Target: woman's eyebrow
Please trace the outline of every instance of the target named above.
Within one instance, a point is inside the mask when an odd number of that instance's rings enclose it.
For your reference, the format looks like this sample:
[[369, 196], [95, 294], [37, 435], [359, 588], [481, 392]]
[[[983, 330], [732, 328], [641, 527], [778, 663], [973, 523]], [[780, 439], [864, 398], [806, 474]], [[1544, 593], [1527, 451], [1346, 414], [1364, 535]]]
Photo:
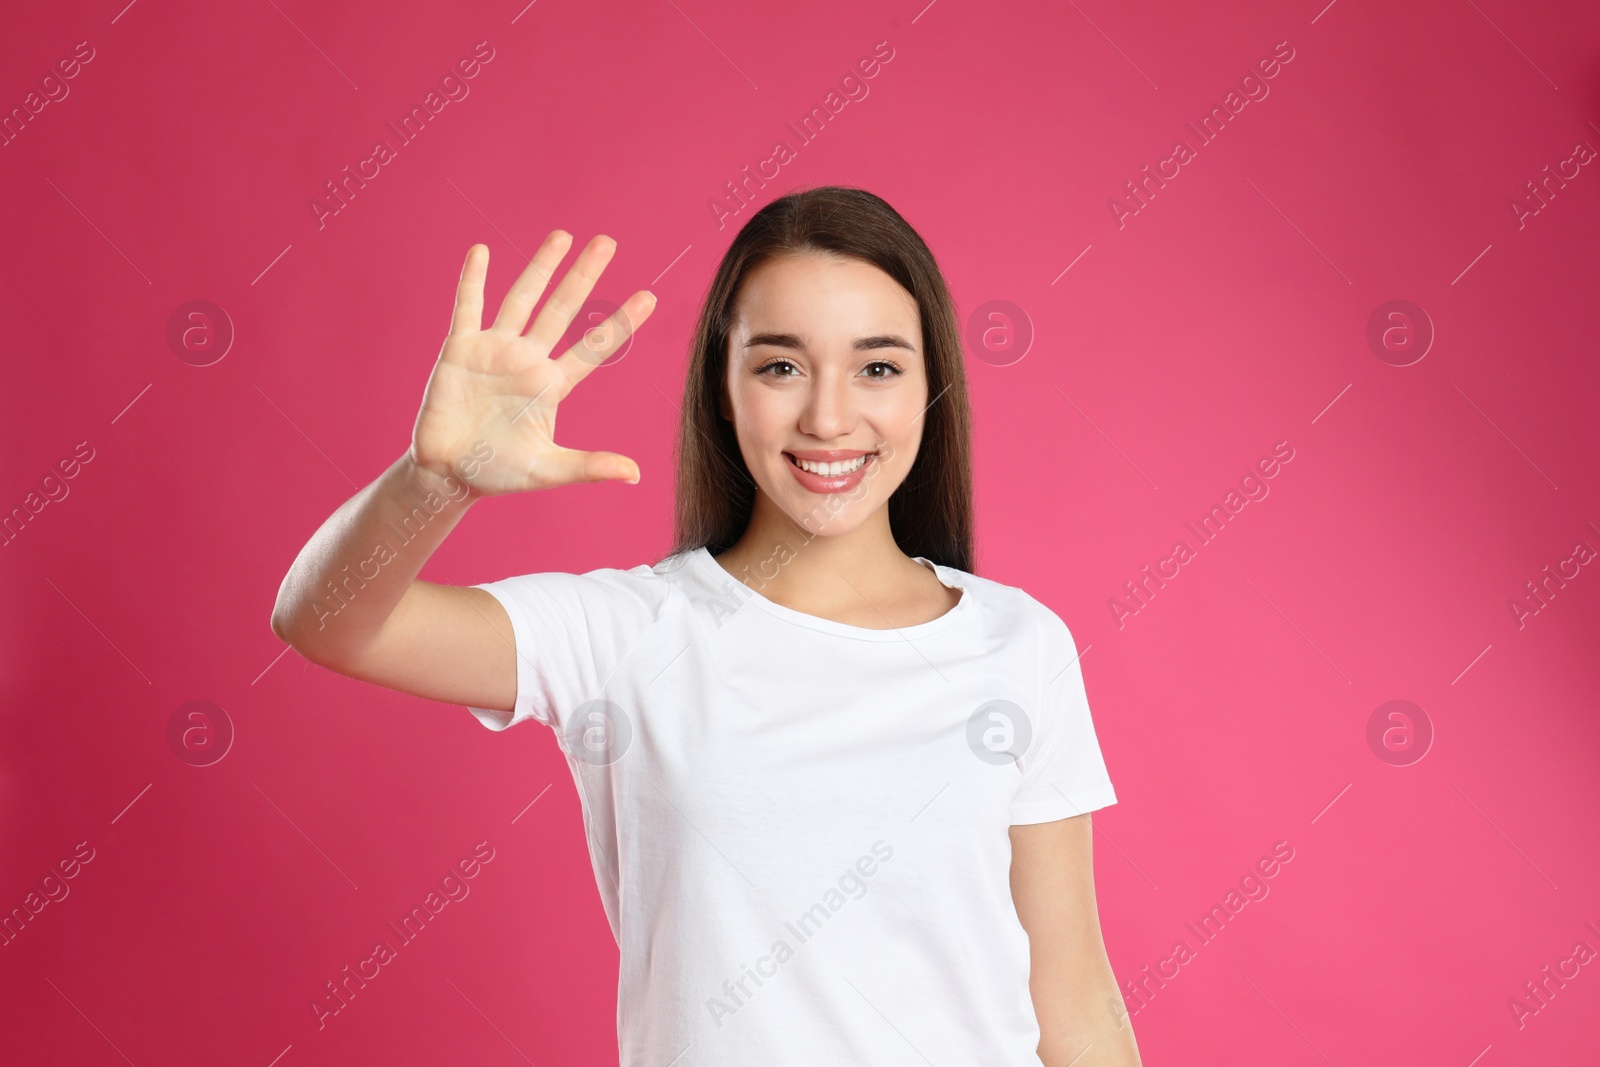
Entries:
[[[745, 342], [743, 347], [770, 346], [801, 350], [806, 346], [799, 336], [786, 333], [759, 333], [753, 335]], [[897, 335], [884, 334], [859, 338], [853, 344], [854, 350], [869, 350], [894, 347], [901, 348], [911, 352], [917, 351], [908, 341]]]
[[868, 350], [872, 349], [896, 347], [915, 352], [915, 348], [906, 340], [897, 335], [889, 335], [876, 335], [858, 339], [853, 346], [856, 350]]

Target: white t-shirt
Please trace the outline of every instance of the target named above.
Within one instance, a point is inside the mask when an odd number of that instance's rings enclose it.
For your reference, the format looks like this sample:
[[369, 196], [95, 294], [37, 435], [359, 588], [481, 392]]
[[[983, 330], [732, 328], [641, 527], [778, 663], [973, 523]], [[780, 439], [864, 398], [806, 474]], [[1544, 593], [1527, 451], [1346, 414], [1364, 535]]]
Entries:
[[817, 1067], [830, 1064], [1040, 1066], [1038, 1025], [1029, 991], [1029, 944], [1009, 891], [1010, 825], [1063, 819], [1117, 802], [1094, 732], [1072, 636], [1056, 614], [1020, 590], [921, 558], [946, 585], [964, 591], [956, 606], [935, 620], [895, 630], [862, 628], [816, 617], [773, 602], [729, 574], [704, 548], [633, 569], [535, 573], [484, 584], [511, 616], [518, 659], [515, 711], [469, 710], [491, 730], [534, 719], [555, 729], [579, 790], [593, 869], [620, 955], [618, 1026], [621, 1067]]

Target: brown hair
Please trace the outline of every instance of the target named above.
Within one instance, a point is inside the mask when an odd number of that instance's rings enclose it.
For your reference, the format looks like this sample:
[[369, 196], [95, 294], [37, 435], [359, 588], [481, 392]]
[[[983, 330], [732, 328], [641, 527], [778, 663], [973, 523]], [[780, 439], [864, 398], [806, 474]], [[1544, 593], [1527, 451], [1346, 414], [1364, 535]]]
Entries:
[[742, 458], [733, 424], [720, 416], [719, 402], [726, 384], [728, 335], [735, 301], [747, 273], [762, 263], [777, 256], [815, 252], [851, 257], [878, 267], [908, 291], [918, 304], [929, 390], [920, 446], [912, 468], [888, 500], [890, 527], [902, 552], [971, 573], [973, 566], [973, 516], [970, 453], [971, 422], [959, 327], [948, 286], [924, 240], [886, 201], [871, 193], [851, 187], [827, 186], [793, 192], [766, 205], [745, 223], [725, 253], [704, 300], [691, 348], [678, 442], [674, 556], [703, 547], [715, 556], [735, 544], [747, 529], [757, 488]]

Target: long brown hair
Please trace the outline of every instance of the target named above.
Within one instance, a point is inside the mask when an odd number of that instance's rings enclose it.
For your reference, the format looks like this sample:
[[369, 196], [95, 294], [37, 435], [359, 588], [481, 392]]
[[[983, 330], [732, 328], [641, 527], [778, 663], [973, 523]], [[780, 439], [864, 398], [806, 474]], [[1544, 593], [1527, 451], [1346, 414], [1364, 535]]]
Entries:
[[763, 262], [782, 255], [819, 252], [851, 257], [878, 267], [910, 293], [918, 305], [929, 391], [920, 446], [913, 466], [887, 502], [891, 530], [901, 552], [970, 573], [973, 567], [973, 518], [970, 449], [971, 419], [958, 322], [946, 281], [923, 239], [886, 201], [871, 193], [851, 187], [827, 186], [793, 192], [766, 205], [746, 222], [728, 248], [706, 294], [692, 343], [678, 441], [674, 556], [703, 547], [716, 556], [737, 542], [748, 526], [757, 489], [741, 454], [733, 424], [720, 416], [719, 401], [726, 384], [728, 336], [735, 300], [746, 275]]

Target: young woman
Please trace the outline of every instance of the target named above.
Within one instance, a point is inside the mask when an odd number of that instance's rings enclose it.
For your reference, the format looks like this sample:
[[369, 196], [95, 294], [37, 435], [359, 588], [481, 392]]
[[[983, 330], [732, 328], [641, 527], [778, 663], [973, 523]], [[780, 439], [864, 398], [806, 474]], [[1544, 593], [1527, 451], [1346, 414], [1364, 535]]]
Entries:
[[639, 481], [638, 465], [617, 453], [567, 450], [553, 441], [557, 406], [651, 314], [654, 296], [636, 292], [609, 321], [555, 359], [548, 358], [616, 249], [609, 237], [592, 240], [528, 326], [529, 316], [573, 239], [553, 231], [509, 290], [490, 328], [481, 328], [487, 247], [468, 250], [449, 334], [428, 383], [409, 450], [321, 526], [285, 576], [272, 617], [274, 631], [308, 658], [348, 676], [468, 708], [493, 731], [533, 719], [556, 732], [579, 790], [595, 876], [620, 953], [618, 1028], [623, 1067], [888, 1064], [1127, 1067], [1140, 1061], [1098, 928], [1088, 812], [1116, 801], [1094, 733], [1073, 639], [1057, 615], [1022, 591], [973, 574], [969, 420], [958, 325], [945, 281], [923, 240], [885, 201], [861, 190], [827, 187], [790, 194], [752, 216], [724, 256], [699, 317], [681, 410], [674, 552], [653, 566], [529, 574], [465, 588], [416, 580], [424, 561], [479, 498], [584, 481]]

